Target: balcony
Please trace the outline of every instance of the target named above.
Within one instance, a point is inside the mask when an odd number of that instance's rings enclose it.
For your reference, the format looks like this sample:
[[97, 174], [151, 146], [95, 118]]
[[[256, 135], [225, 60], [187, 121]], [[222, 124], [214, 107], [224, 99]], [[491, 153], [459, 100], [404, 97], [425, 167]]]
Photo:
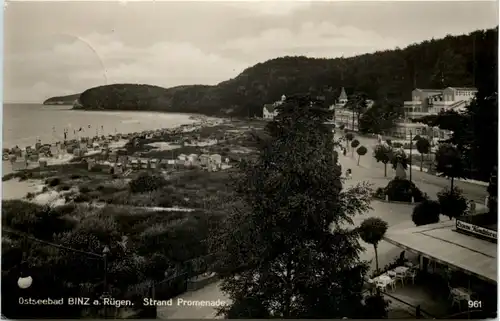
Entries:
[[418, 118], [426, 116], [433, 115], [433, 113], [429, 112], [422, 112], [412, 111], [410, 112], [405, 112], [406, 117], [411, 119], [414, 118]]
[[404, 101], [404, 106], [420, 106], [422, 105], [422, 101]]

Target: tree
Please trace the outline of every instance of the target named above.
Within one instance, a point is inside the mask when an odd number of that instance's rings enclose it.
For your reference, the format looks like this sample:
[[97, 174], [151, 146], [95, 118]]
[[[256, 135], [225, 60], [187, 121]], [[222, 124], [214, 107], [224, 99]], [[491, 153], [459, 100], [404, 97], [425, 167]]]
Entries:
[[464, 178], [464, 168], [463, 163], [462, 156], [458, 148], [448, 143], [444, 143], [439, 145], [437, 152], [436, 150], [435, 159], [436, 171], [442, 176], [449, 178], [451, 182], [450, 190], [453, 190], [454, 186], [454, 178]]
[[367, 98], [366, 94], [362, 93], [359, 93], [352, 95], [345, 107], [348, 109], [352, 110], [353, 114], [352, 121], [352, 128], [354, 131], [354, 123], [355, 117], [356, 117], [358, 125], [358, 129], [359, 131], [360, 115], [363, 113], [368, 109], [367, 106]]
[[359, 140], [355, 139], [353, 140], [352, 141], [350, 145], [352, 147], [351, 151], [352, 153], [352, 157], [354, 152], [354, 151], [360, 144]]
[[464, 214], [467, 210], [468, 205], [467, 203], [467, 199], [463, 196], [463, 192], [456, 187], [452, 190], [445, 188], [437, 194], [438, 199], [440, 206], [441, 214], [448, 216], [450, 220], [455, 217], [458, 217]]
[[440, 210], [440, 205], [437, 201], [431, 200], [424, 200], [413, 208], [412, 219], [416, 226], [438, 223], [439, 221], [439, 217], [441, 209]]
[[488, 207], [489, 213], [493, 215], [494, 216], [496, 216], [497, 212], [497, 208], [498, 188], [497, 167], [495, 166], [491, 174], [489, 184], [487, 189], [488, 193]]
[[378, 292], [375, 294], [369, 296], [365, 298], [365, 310], [364, 315], [370, 316], [366, 318], [377, 319], [388, 319], [388, 308], [391, 301], [385, 300], [383, 295]]
[[[333, 160], [333, 145], [331, 131], [322, 124], [328, 115], [327, 109], [305, 96], [290, 96], [280, 108], [278, 116], [266, 126], [267, 135], [259, 138], [259, 157], [253, 161], [242, 162], [239, 174], [235, 177], [236, 191], [245, 204], [245, 208], [235, 208], [224, 222], [224, 227], [211, 238], [211, 247], [220, 254], [214, 268], [222, 277], [221, 289], [230, 296], [231, 305], [221, 308], [220, 313], [229, 316], [234, 306], [238, 306], [238, 316], [246, 318], [258, 315], [273, 318], [318, 318], [357, 317], [363, 310], [361, 292], [367, 265], [359, 259], [360, 246], [357, 231], [346, 226], [352, 224], [351, 216], [369, 208], [369, 190], [363, 184], [343, 192], [339, 169]], [[244, 309], [245, 301], [252, 302], [251, 309]], [[262, 302], [256, 308], [255, 302]]]
[[423, 156], [424, 154], [428, 154], [430, 151], [430, 143], [427, 139], [420, 137], [421, 138], [416, 141], [416, 147], [421, 156], [420, 171], [422, 171], [423, 165]]
[[359, 167], [360, 157], [365, 155], [367, 152], [367, 148], [363, 146], [360, 146], [356, 151], [358, 155], [358, 160], [357, 164]]
[[388, 224], [380, 218], [373, 217], [364, 220], [361, 224], [358, 229], [361, 239], [365, 242], [369, 244], [373, 245], [375, 254], [376, 264], [376, 270], [379, 271], [378, 257], [377, 248], [378, 244], [382, 239], [386, 232], [388, 228]]
[[387, 175], [387, 165], [390, 161], [392, 157], [392, 148], [387, 144], [379, 144], [375, 146], [373, 155], [377, 162], [382, 162], [384, 165], [384, 177], [388, 176]]
[[345, 136], [346, 142], [346, 150], [348, 146], [348, 143], [352, 141], [354, 138], [354, 137], [353, 133], [350, 132], [346, 132]]
[[392, 156], [390, 160], [391, 163], [394, 170], [395, 169], [396, 170], [398, 166], [399, 163], [405, 171], [408, 167], [408, 157], [404, 151], [404, 150], [400, 148], [401, 149], [393, 149], [392, 152]]
[[367, 109], [361, 116], [359, 120], [359, 132], [367, 134], [365, 133], [383, 134], [389, 132], [395, 125], [395, 123], [402, 113], [400, 106], [401, 106], [401, 103], [394, 101], [390, 101], [385, 99], [380, 101], [375, 102], [372, 107]]
[[498, 122], [498, 95], [495, 88], [491, 88], [491, 84], [484, 84], [480, 88], [474, 99], [466, 107], [465, 112], [449, 111], [444, 111], [437, 115], [427, 116], [414, 121], [421, 122], [430, 126], [436, 126], [440, 128], [452, 131], [451, 138], [445, 141], [457, 147], [466, 163], [464, 166], [464, 173], [470, 178], [487, 181], [493, 167], [497, 164]]

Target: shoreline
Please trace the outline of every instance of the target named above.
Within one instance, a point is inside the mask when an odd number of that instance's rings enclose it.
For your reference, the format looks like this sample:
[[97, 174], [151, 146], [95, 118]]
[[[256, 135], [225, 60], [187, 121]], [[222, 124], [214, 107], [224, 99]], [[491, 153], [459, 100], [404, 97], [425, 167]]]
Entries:
[[[20, 199], [25, 198], [28, 193], [34, 193], [40, 190], [40, 185], [43, 185], [43, 181], [30, 179], [21, 181], [17, 178], [13, 178], [6, 181], [2, 181], [1, 193], [2, 195], [2, 200]], [[157, 130], [164, 131], [174, 131], [190, 125], [197, 130], [206, 127], [217, 126], [227, 121], [226, 119], [206, 116], [192, 115], [201, 118], [194, 120], [190, 118], [191, 122], [187, 123], [176, 124], [175, 126], [158, 129], [142, 131], [136, 132], [140, 135], [149, 132], [153, 132]], [[62, 165], [71, 163], [71, 161], [75, 156], [67, 153], [59, 155], [63, 157], [42, 158], [41, 156], [40, 160], [47, 160], [48, 165]], [[2, 177], [19, 171], [12, 170], [12, 166], [9, 161], [2, 160]], [[122, 146], [116, 142], [112, 142], [109, 147], [109, 151], [115, 151], [121, 148]], [[35, 169], [39, 167], [39, 162], [36, 163], [38, 164], [28, 169]], [[121, 143], [130, 141], [128, 139], [120, 139]], [[117, 135], [125, 135], [128, 133], [117, 133]]]
[[[11, 125], [4, 128], [3, 147], [13, 148], [17, 145], [22, 148], [33, 145], [40, 139], [43, 145], [64, 140], [64, 132], [67, 132], [66, 140], [78, 139], [85, 136], [89, 137], [115, 134], [119, 133], [126, 134], [153, 129], [159, 129], [172, 128], [184, 124], [194, 123], [196, 118], [214, 119], [225, 118], [223, 114], [219, 117], [187, 112], [128, 110], [95, 110], [100, 112], [95, 114], [94, 110], [75, 110], [69, 105], [10, 104], [4, 103], [4, 112], [9, 112], [3, 116], [16, 117]], [[35, 122], [34, 126], [25, 131], [19, 132], [19, 128], [24, 125], [18, 121], [31, 112], [40, 116], [44, 125]]]

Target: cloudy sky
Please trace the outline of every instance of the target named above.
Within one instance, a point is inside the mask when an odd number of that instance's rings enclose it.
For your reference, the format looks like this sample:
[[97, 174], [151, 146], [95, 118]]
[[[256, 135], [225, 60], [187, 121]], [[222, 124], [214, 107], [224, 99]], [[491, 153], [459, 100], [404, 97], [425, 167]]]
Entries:
[[301, 55], [332, 58], [406, 46], [426, 39], [443, 37], [448, 34], [461, 34], [496, 26], [498, 9], [496, 2], [358, 2], [293, 2], [277, 1], [255, 2], [164, 2], [141, 1], [79, 2], [75, 1], [55, 2], [24, 2], [10, 1], [4, 12], [4, 102], [40, 102], [51, 96], [77, 93], [94, 86], [115, 83], [145, 83], [168, 87], [186, 84], [214, 84], [235, 77], [244, 69], [256, 63], [284, 55]]

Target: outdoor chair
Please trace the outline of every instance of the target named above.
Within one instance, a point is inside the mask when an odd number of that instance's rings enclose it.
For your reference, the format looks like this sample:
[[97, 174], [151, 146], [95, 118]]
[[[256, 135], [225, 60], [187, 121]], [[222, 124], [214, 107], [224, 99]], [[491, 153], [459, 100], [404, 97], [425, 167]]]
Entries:
[[448, 281], [448, 285], [449, 293], [448, 300], [452, 298], [453, 296], [454, 298], [454, 291], [452, 290], [454, 290], [453, 286], [452, 288], [450, 284]]
[[415, 279], [417, 275], [417, 272], [414, 270], [412, 269], [408, 271], [405, 277], [412, 280], [412, 284], [415, 284]]
[[402, 286], [404, 286], [404, 283], [403, 276], [392, 270], [386, 272], [388, 276], [389, 275], [393, 280], [394, 284], [394, 287], [398, 281], [401, 281]]
[[453, 294], [452, 295], [453, 298], [452, 303], [452, 307], [456, 304], [458, 304], [459, 309], [461, 309], [461, 304], [462, 298]]
[[402, 286], [404, 286], [404, 280], [406, 276], [406, 272], [405, 274], [401, 274], [400, 273], [396, 274], [396, 275], [394, 279], [395, 282], [400, 281]]

